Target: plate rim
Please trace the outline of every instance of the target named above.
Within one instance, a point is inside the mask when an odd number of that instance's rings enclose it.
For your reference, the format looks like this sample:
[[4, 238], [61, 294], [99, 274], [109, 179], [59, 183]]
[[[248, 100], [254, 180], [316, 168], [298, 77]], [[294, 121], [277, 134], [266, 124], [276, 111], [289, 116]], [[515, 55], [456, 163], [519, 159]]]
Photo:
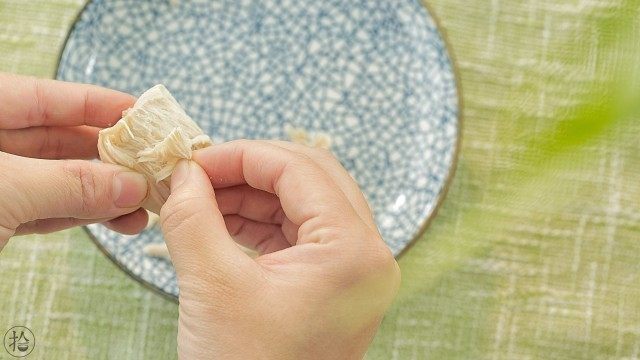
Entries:
[[[407, 244], [395, 257], [397, 261], [421, 239], [428, 229], [441, 208], [449, 192], [459, 164], [459, 160], [463, 138], [464, 106], [464, 99], [457, 57], [449, 39], [446, 29], [442, 26], [442, 22], [435, 12], [433, 6], [426, 2], [429, 0], [416, 0], [425, 8], [432, 19], [445, 47], [448, 56], [456, 90], [457, 104], [457, 114], [455, 144], [449, 168], [441, 190], [437, 197], [435, 204], [431, 212], [422, 222], [418, 230]], [[172, 302], [179, 303], [179, 296], [168, 293], [158, 286], [136, 275], [103, 246], [86, 224], [82, 229], [101, 252], [118, 268], [131, 278], [147, 289]], [[54, 77], [57, 81], [63, 54], [73, 31], [86, 9], [94, 0], [87, 0], [75, 16], [66, 33], [65, 38], [60, 49], [55, 67], [55, 73]]]

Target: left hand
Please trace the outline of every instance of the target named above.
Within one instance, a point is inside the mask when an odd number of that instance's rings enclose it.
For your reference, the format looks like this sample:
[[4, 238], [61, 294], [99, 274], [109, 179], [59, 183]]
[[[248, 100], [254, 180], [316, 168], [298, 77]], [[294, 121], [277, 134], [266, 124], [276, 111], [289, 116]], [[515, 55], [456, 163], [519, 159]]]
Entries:
[[0, 171], [0, 250], [14, 234], [49, 232], [83, 224], [102, 222], [114, 230], [126, 233], [136, 233], [142, 230], [147, 222], [147, 212], [139, 207], [147, 195], [148, 185], [143, 176], [123, 167], [89, 161], [98, 157], [96, 144], [99, 129], [113, 125], [121, 116], [122, 111], [132, 106], [135, 100], [131, 95], [91, 85], [77, 84], [4, 74], [0, 74]]

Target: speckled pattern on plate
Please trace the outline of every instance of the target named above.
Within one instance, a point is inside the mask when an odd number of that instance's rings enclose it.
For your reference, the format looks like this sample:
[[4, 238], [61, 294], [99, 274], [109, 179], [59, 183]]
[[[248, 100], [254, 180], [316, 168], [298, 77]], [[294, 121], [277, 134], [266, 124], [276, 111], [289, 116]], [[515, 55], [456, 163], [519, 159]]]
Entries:
[[[58, 79], [97, 84], [137, 94], [158, 83], [164, 83], [192, 117], [217, 142], [240, 138], [262, 139], [285, 138], [284, 124], [330, 133], [333, 141], [332, 151], [360, 184], [375, 213], [375, 219], [388, 246], [397, 255], [415, 239], [441, 200], [455, 160], [458, 137], [458, 96], [455, 76], [444, 41], [427, 9], [418, 0], [342, 1], [279, 0], [251, 1], [180, 1], [174, 6], [168, 1], [134, 1], [94, 0], [87, 5], [73, 28], [65, 46], [58, 69]], [[174, 271], [169, 262], [144, 256], [141, 250], [146, 243], [163, 241], [157, 228], [132, 237], [118, 234], [97, 224], [87, 228], [113, 260], [133, 275], [170, 296], [178, 294]]]

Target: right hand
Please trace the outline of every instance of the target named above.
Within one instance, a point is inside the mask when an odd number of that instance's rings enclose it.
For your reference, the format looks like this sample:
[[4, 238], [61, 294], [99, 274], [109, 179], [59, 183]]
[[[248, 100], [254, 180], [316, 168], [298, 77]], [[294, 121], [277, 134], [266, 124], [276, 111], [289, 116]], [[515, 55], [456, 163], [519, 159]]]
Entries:
[[[207, 359], [214, 358], [323, 359], [362, 358], [399, 286], [400, 276], [398, 265], [379, 234], [366, 201], [355, 182], [329, 152], [285, 142], [241, 140], [213, 146], [194, 153], [193, 161], [181, 161], [172, 175], [171, 195], [161, 211], [161, 221], [167, 244], [177, 275], [180, 290], [178, 352], [182, 359]], [[235, 242], [259, 251], [260, 256], [252, 260]]]

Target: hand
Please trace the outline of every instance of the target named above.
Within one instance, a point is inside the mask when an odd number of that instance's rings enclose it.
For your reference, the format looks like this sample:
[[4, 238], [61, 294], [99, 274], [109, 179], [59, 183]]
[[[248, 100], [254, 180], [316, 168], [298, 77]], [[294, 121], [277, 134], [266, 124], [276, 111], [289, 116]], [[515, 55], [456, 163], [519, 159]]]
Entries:
[[119, 119], [123, 110], [131, 107], [135, 100], [132, 96], [123, 93], [94, 86], [0, 74], [0, 192], [0, 250], [5, 245], [9, 238], [15, 234], [48, 232], [94, 222], [104, 222], [112, 229], [127, 233], [138, 233], [147, 223], [147, 213], [139, 208], [147, 193], [147, 183], [143, 176], [122, 167], [76, 159], [92, 159], [97, 157], [97, 134], [100, 129], [111, 125]]
[[[284, 142], [250, 141], [243, 140], [213, 146], [194, 153], [193, 161], [181, 161], [173, 173], [170, 197], [161, 210], [161, 224], [177, 275], [180, 290], [178, 352], [181, 359], [254, 359], [351, 359], [363, 356], [399, 286], [400, 273], [396, 262], [380, 236], [363, 195], [351, 177], [328, 152]], [[235, 243], [258, 250], [260, 256], [252, 260]]]

